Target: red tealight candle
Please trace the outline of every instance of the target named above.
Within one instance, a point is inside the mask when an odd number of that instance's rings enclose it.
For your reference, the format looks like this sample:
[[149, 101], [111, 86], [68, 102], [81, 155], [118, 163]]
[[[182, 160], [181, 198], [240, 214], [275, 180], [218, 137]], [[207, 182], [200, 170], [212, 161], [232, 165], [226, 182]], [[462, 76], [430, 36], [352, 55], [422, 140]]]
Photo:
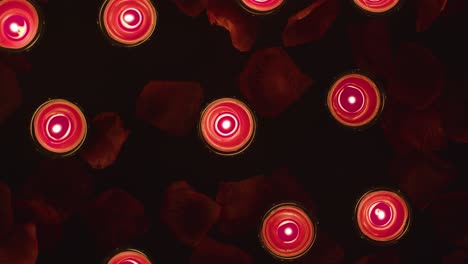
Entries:
[[261, 226], [260, 235], [260, 239], [265, 249], [272, 255], [280, 259], [296, 259], [307, 253], [314, 243], [316, 235], [316, 228], [314, 223], [306, 212], [299, 206], [293, 203], [283, 203], [273, 207], [266, 213]]
[[219, 99], [209, 104], [202, 113], [199, 128], [202, 137], [209, 147], [219, 154], [224, 155], [232, 155], [237, 154], [243, 151], [249, 146], [253, 139], [256, 127], [256, 123], [252, 112], [245, 104], [238, 100], [231, 98], [222, 98], [224, 99]]
[[409, 227], [410, 215], [409, 206], [403, 197], [396, 192], [385, 190], [373, 190], [363, 195], [358, 202], [355, 211], [355, 220], [361, 233], [369, 239], [378, 242], [385, 242], [387, 243], [396, 241], [404, 235]]
[[286, 0], [238, 0], [240, 3], [242, 7], [243, 7], [248, 11], [257, 14], [267, 14], [273, 12], [281, 7], [285, 1]]
[[341, 124], [348, 127], [360, 128], [372, 123], [377, 117], [383, 108], [384, 98], [376, 83], [368, 77], [364, 75], [355, 73], [345, 75], [334, 82], [328, 93], [327, 100], [327, 106], [332, 116]]
[[157, 21], [157, 14], [154, 4], [149, 0], [106, 0], [101, 8], [100, 19], [100, 24], [102, 29], [107, 35], [113, 41], [124, 46], [136, 46], [144, 42], [151, 37], [155, 29]]
[[87, 130], [87, 121], [84, 115], [77, 105], [62, 99], [53, 99], [42, 104], [35, 112], [31, 121], [31, 132], [33, 137], [37, 144], [47, 151], [65, 156], [70, 155], [77, 151], [81, 146], [86, 138]]
[[400, 0], [353, 0], [355, 5], [362, 10], [368, 12], [376, 14], [382, 14], [387, 12], [393, 9], [398, 6]]
[[131, 249], [129, 250], [123, 251], [118, 253], [109, 259], [106, 264], [150, 264], [152, 263], [146, 255], [138, 250]]
[[39, 14], [37, 7], [27, 0], [0, 0], [0, 48], [8, 50], [14, 50], [18, 51], [25, 50], [33, 46], [39, 37], [42, 20]]

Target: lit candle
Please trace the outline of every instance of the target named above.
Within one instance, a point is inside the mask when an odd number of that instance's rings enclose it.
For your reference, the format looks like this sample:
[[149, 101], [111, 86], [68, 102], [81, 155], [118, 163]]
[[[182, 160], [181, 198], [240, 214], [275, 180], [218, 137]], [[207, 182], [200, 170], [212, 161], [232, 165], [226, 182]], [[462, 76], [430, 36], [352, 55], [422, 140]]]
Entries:
[[403, 197], [396, 192], [382, 189], [378, 189], [365, 193], [360, 199], [357, 204], [355, 212], [355, 220], [361, 233], [366, 237], [371, 240], [379, 242], [394, 242], [403, 236], [406, 232], [408, 228], [410, 220], [409, 206]]
[[125, 46], [136, 46], [143, 43], [151, 37], [155, 29], [157, 21], [157, 14], [154, 4], [149, 0], [108, 0], [103, 3], [100, 14], [100, 24], [103, 31], [110, 39], [119, 44]]
[[271, 208], [266, 214], [262, 222], [260, 233], [260, 240], [266, 250], [274, 256], [280, 259], [296, 259], [307, 253], [314, 243], [316, 235], [316, 228], [314, 223], [306, 212], [299, 206], [293, 203], [282, 203]]
[[87, 121], [84, 115], [77, 105], [62, 99], [54, 99], [46, 102], [39, 107], [35, 112], [31, 121], [31, 134], [38, 145], [49, 152], [65, 156], [70, 155], [77, 151], [81, 146], [86, 138], [87, 130]]
[[359, 8], [364, 11], [375, 14], [382, 14], [392, 10], [397, 7], [400, 1], [401, 0], [353, 0], [354, 4]]
[[268, 14], [273, 12], [277, 10], [284, 4], [285, 0], [238, 0], [242, 7], [243, 7], [248, 11], [255, 14]]
[[237, 154], [243, 151], [249, 146], [253, 139], [255, 133], [256, 123], [252, 112], [245, 104], [238, 100], [231, 98], [222, 98], [224, 99], [219, 99], [209, 104], [202, 113], [199, 127], [201, 135], [204, 140], [211, 149], [217, 153], [223, 155], [232, 155]]
[[353, 73], [345, 75], [334, 82], [328, 93], [327, 100], [327, 106], [332, 116], [341, 124], [348, 127], [361, 128], [370, 124], [376, 119], [382, 110], [384, 102], [384, 97], [375, 82], [368, 77], [361, 74]]
[[0, 0], [0, 48], [19, 51], [25, 50], [33, 46], [39, 37], [42, 20], [39, 14], [37, 7], [27, 0]]
[[118, 253], [109, 259], [106, 263], [107, 264], [150, 264], [152, 263], [149, 259], [144, 253], [137, 250], [131, 249], [123, 251], [122, 251]]

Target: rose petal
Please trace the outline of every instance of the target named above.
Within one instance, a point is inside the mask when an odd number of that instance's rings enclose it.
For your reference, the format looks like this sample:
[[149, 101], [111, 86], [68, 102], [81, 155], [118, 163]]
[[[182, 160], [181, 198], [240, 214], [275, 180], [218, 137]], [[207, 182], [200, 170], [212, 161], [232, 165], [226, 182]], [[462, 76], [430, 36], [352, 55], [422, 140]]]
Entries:
[[392, 105], [390, 102], [386, 107], [382, 116], [382, 128], [383, 126], [385, 136], [397, 153], [404, 154], [414, 151], [418, 151], [424, 153], [430, 153], [441, 149], [446, 146], [447, 142], [445, 134], [442, 125], [441, 116], [439, 111], [433, 107], [423, 110], [411, 110], [399, 105]]
[[398, 251], [393, 248], [389, 248], [389, 249], [384, 250], [377, 252], [377, 253], [365, 256], [359, 259], [355, 264], [396, 264], [400, 263], [400, 257]]
[[136, 114], [138, 118], [147, 122], [157, 128], [167, 133], [178, 136], [186, 135], [192, 130], [196, 123], [201, 109], [201, 105], [204, 91], [200, 84], [193, 82], [153, 81], [146, 85], [137, 100]]
[[172, 0], [177, 6], [182, 13], [188, 16], [195, 17], [199, 15], [205, 8], [206, 7], [202, 4], [201, 0]]
[[358, 68], [383, 78], [388, 78], [391, 73], [393, 60], [390, 36], [388, 22], [386, 19], [374, 19], [364, 21], [366, 22], [350, 24], [348, 28], [348, 32], [352, 47], [355, 61]]
[[431, 205], [430, 210], [436, 233], [442, 238], [449, 242], [461, 247], [468, 248], [468, 224], [468, 214], [464, 213], [468, 211], [468, 192], [452, 192], [441, 197]]
[[464, 83], [464, 80], [451, 80], [449, 83], [449, 91], [444, 96], [441, 101], [441, 110], [442, 116], [443, 126], [448, 138], [459, 142], [468, 143], [468, 82]]
[[458, 15], [465, 11], [468, 5], [468, 1], [464, 0], [449, 0], [446, 5], [442, 12], [442, 15], [447, 16]]
[[312, 263], [335, 264], [344, 263], [344, 250], [341, 245], [334, 240], [331, 236], [324, 232], [320, 232], [317, 236], [316, 240], [313, 245], [309, 252], [305, 255], [303, 263]]
[[235, 264], [249, 264], [253, 263], [251, 256], [250, 256], [242, 250], [233, 246], [218, 242], [210, 238], [206, 237], [194, 249], [190, 260], [190, 264], [203, 264], [212, 263]]
[[438, 59], [432, 54], [431, 50], [414, 43], [407, 43], [401, 45], [395, 59], [395, 64], [394, 73], [388, 81], [388, 85], [387, 90], [390, 96], [394, 97], [400, 103], [416, 108], [421, 109], [430, 105], [440, 96], [445, 84], [445, 71], [444, 67]]
[[16, 73], [8, 66], [1, 61], [0, 62], [0, 123], [6, 120], [8, 116], [18, 109], [21, 103], [22, 99], [22, 94], [16, 77]]
[[411, 155], [401, 156], [392, 162], [390, 168], [390, 175], [397, 180], [401, 189], [408, 197], [414, 206], [415, 206], [419, 209], [423, 209], [428, 206], [430, 202], [443, 192], [458, 176], [458, 174], [452, 164], [433, 155], [426, 156], [415, 154]]
[[75, 158], [67, 158], [65, 159], [46, 159], [41, 162], [38, 169], [34, 175], [29, 178], [23, 189], [24, 196], [30, 200], [40, 200], [53, 207], [59, 214], [63, 221], [83, 206], [91, 196], [93, 192], [93, 181], [91, 177], [88, 173], [88, 167], [82, 162]]
[[240, 7], [236, 1], [216, 0], [206, 0], [207, 17], [212, 25], [217, 25], [226, 29], [230, 34], [233, 46], [240, 51], [243, 52], [249, 51], [252, 47], [255, 41], [259, 25], [257, 20], [252, 16], [251, 16]]
[[418, 3], [416, 30], [418, 32], [427, 31], [433, 23], [439, 16], [444, 9], [446, 5], [448, 0], [419, 0]]
[[118, 189], [110, 189], [100, 194], [94, 202], [86, 209], [82, 215], [82, 219], [93, 235], [96, 242], [97, 248], [104, 251], [109, 250], [128, 243], [142, 235], [149, 229], [149, 220], [145, 214], [145, 209], [141, 202], [137, 200], [125, 191]]
[[6, 185], [0, 182], [0, 240], [8, 234], [14, 223], [12, 205], [11, 192], [10, 188]]
[[27, 71], [31, 70], [32, 66], [27, 59], [24, 54], [17, 54], [5, 56], [1, 56], [1, 53], [0, 55], [0, 61], [2, 61], [12, 69], [16, 71]]
[[464, 250], [457, 250], [447, 255], [442, 258], [442, 264], [464, 264], [468, 263], [468, 251]]
[[11, 234], [5, 242], [1, 244], [0, 249], [0, 263], [19, 264], [35, 264], [37, 260], [38, 254], [38, 247], [36, 235], [36, 230], [35, 225], [31, 224], [27, 224], [25, 225], [16, 225], [13, 229]]
[[122, 120], [117, 113], [108, 112], [98, 114], [93, 120], [92, 125], [92, 130], [86, 146], [80, 154], [80, 156], [89, 163], [92, 168], [97, 169], [102, 169], [107, 167], [114, 163], [124, 143], [127, 139], [130, 133], [130, 131], [124, 128]]
[[314, 2], [306, 8], [289, 18], [288, 22], [282, 34], [283, 45], [287, 47], [294, 46], [316, 41], [322, 39], [335, 20], [339, 13], [339, 4], [337, 0], [319, 0]]
[[164, 204], [161, 211], [162, 222], [167, 226], [179, 241], [189, 246], [194, 246], [200, 242], [206, 235], [213, 225], [220, 218], [221, 207], [209, 197], [201, 193], [196, 192], [186, 181], [179, 181], [173, 183], [166, 191]]
[[275, 47], [258, 51], [252, 54], [240, 76], [240, 88], [241, 92], [258, 113], [259, 115], [272, 117], [278, 115], [286, 109], [303, 95], [306, 90], [313, 84], [313, 80], [308, 76], [303, 73], [289, 56], [286, 51], [279, 47]]

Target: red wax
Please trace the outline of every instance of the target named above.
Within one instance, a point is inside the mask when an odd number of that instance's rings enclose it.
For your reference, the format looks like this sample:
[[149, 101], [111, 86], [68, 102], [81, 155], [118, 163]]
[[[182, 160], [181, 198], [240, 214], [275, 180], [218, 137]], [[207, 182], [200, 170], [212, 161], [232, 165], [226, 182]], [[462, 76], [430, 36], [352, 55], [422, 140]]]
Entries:
[[382, 95], [375, 82], [366, 76], [354, 73], [343, 76], [333, 84], [328, 93], [327, 102], [328, 108], [333, 117], [340, 123], [346, 126], [353, 127], [360, 127], [366, 125], [374, 120], [377, 116], [382, 108], [383, 104]]
[[238, 100], [230, 98], [222, 98], [224, 99], [219, 99], [209, 104], [202, 113], [200, 123], [200, 131], [203, 138], [208, 145], [214, 149], [217, 153], [229, 155], [237, 154], [246, 149], [250, 144], [254, 136], [256, 124], [252, 113], [248, 107], [245, 104]]
[[107, 263], [108, 264], [150, 264], [152, 263], [147, 256], [143, 253], [139, 251], [135, 250], [128, 250], [119, 253], [112, 257]]
[[74, 104], [68, 101], [61, 99], [53, 99], [41, 105], [34, 114], [31, 121], [31, 127], [32, 135], [38, 144], [45, 149], [51, 152], [61, 154], [70, 154], [76, 151], [84, 142], [87, 132], [87, 122], [85, 117], [81, 110]]
[[107, 0], [103, 5], [101, 12], [101, 19], [100, 23], [107, 34], [111, 39], [125, 46], [135, 46], [140, 44], [147, 40], [153, 33], [157, 22], [157, 13], [154, 6], [150, 0]]
[[305, 211], [295, 204], [291, 203], [284, 203], [276, 206], [269, 210], [265, 216], [262, 225], [260, 233], [260, 238], [265, 248], [272, 255], [281, 259], [294, 259], [303, 256], [311, 247], [315, 241], [316, 231], [315, 225]]
[[368, 12], [375, 13], [383, 13], [388, 11], [395, 7], [399, 2], [401, 0], [353, 0], [356, 5], [363, 10]]
[[270, 12], [278, 8], [283, 4], [285, 0], [240, 0], [242, 5], [248, 9], [249, 10], [260, 13]]
[[363, 235], [372, 240], [382, 242], [391, 242], [396, 240], [403, 236], [407, 230], [410, 218], [408, 205], [402, 196], [395, 192], [384, 190], [376, 190], [364, 194], [359, 201], [356, 208], [356, 220], [359, 228]]
[[31, 47], [37, 39], [39, 35], [40, 18], [36, 7], [28, 1], [24, 0], [0, 0], [0, 47], [5, 49], [20, 50]]

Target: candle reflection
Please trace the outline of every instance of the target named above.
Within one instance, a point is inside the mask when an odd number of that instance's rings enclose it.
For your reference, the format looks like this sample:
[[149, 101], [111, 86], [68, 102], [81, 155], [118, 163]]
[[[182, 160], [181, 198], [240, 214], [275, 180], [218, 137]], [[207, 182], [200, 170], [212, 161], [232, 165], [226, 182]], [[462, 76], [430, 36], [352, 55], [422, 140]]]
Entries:
[[388, 12], [397, 7], [400, 1], [401, 0], [353, 0], [354, 4], [359, 8], [364, 11], [372, 13], [381, 14]]
[[143, 252], [133, 249], [127, 249], [129, 250], [122, 251], [111, 257], [105, 264], [152, 264], [152, 263], [148, 257]]
[[284, 4], [285, 0], [238, 0], [241, 6], [249, 12], [260, 15], [267, 14], [269, 14], [277, 10]]

